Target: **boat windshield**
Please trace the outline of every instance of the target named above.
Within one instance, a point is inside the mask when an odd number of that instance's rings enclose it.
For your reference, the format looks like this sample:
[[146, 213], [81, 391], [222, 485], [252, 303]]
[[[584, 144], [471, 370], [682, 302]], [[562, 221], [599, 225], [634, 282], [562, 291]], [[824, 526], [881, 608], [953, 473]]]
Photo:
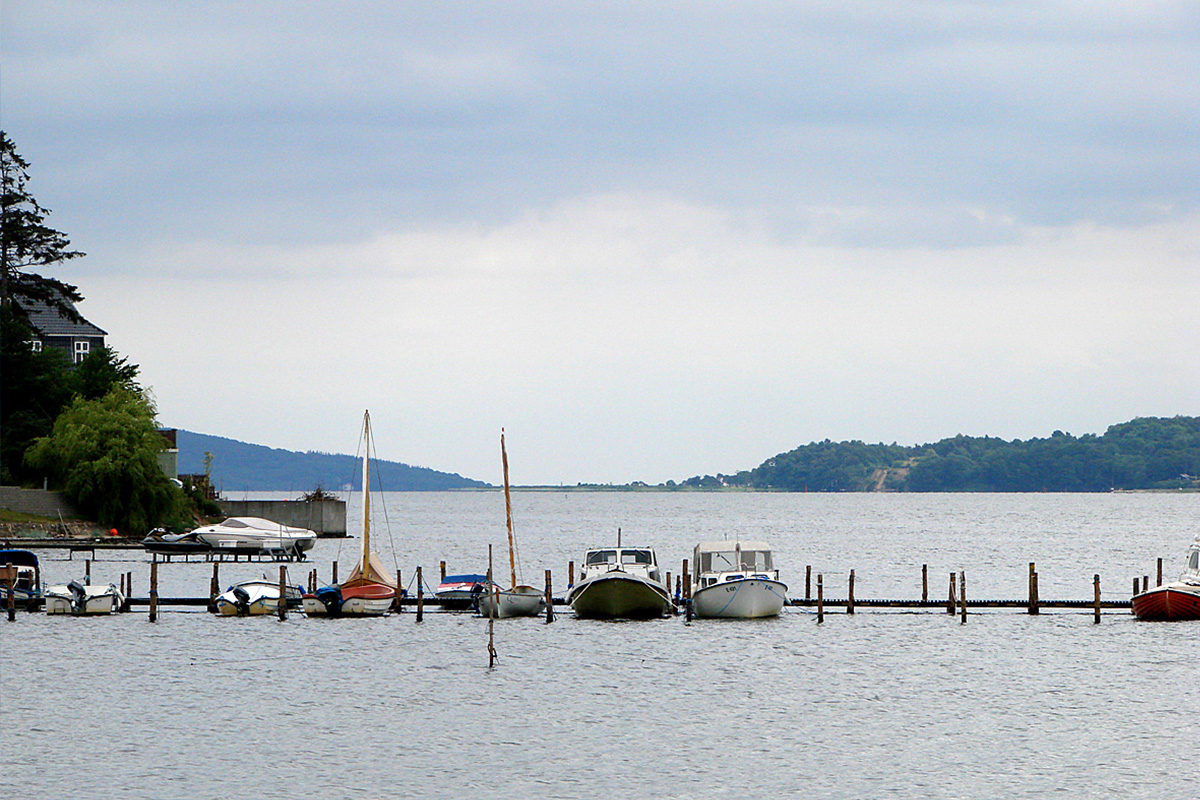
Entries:
[[700, 554], [699, 572], [768, 571], [772, 570], [772, 557], [770, 551], [760, 550], [704, 552]]
[[647, 550], [622, 550], [621, 555], [621, 564], [643, 564], [648, 565], [653, 563], [653, 558], [651, 552]]
[[1194, 574], [1200, 572], [1200, 549], [1193, 549], [1190, 554], [1187, 567], [1187, 573]]
[[597, 550], [593, 551], [589, 551], [586, 558], [587, 565], [609, 564], [613, 564], [617, 563], [617, 554], [615, 550]]

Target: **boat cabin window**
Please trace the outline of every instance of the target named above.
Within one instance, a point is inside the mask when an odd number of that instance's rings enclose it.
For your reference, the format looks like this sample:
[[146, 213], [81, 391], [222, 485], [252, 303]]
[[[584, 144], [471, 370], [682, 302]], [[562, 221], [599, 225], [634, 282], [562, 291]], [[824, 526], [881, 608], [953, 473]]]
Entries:
[[1188, 568], [1193, 571], [1200, 570], [1200, 550], [1193, 550], [1190, 555], [1188, 563]]
[[598, 550], [588, 552], [586, 562], [588, 565], [611, 564], [617, 563], [617, 555], [615, 550]]
[[649, 565], [653, 563], [652, 554], [646, 550], [622, 550], [621, 555], [621, 564], [642, 564]]
[[751, 551], [743, 550], [741, 553], [741, 569], [749, 571], [768, 571], [772, 569], [771, 554], [769, 551]]
[[734, 571], [738, 569], [736, 553], [732, 551], [726, 552], [715, 552], [701, 553], [700, 558], [700, 572], [723, 572]]

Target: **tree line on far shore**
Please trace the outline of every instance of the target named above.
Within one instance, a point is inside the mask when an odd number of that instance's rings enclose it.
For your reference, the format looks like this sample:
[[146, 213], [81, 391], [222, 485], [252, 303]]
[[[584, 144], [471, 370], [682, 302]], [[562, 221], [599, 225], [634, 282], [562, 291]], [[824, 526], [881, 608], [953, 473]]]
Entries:
[[697, 476], [678, 483], [668, 482], [665, 488], [694, 489], [740, 488], [754, 490], [799, 491], [1020, 492], [1098, 492], [1116, 490], [1200, 488], [1200, 417], [1141, 417], [1109, 427], [1103, 435], [1088, 434], [1076, 437], [1058, 430], [1046, 438], [1010, 441], [995, 437], [958, 436], [923, 445], [867, 444], [861, 441], [815, 442], [772, 457], [757, 467], [731, 475]]

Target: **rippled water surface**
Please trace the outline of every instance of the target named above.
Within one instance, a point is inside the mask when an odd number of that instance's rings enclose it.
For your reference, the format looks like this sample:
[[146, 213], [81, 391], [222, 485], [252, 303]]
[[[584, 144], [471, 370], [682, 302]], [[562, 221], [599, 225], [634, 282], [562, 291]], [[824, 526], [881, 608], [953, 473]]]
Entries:
[[[503, 793], [531, 797], [1046, 797], [1197, 797], [1200, 778], [1187, 759], [1199, 716], [1200, 623], [1146, 624], [1114, 611], [1094, 626], [1090, 611], [1028, 615], [1012, 610], [973, 613], [965, 624], [936, 611], [829, 613], [821, 626], [807, 610], [791, 608], [775, 620], [606, 622], [575, 620], [564, 607], [554, 623], [521, 618], [496, 622], [499, 667], [487, 670], [487, 623], [464, 614], [429, 613], [419, 626], [410, 612], [376, 620], [229, 619], [168, 607], [152, 625], [144, 613], [88, 619], [26, 614], [0, 626], [0, 797], [227, 798], [237, 796], [467, 796]], [[825, 575], [830, 595], [843, 596], [847, 572], [855, 569], [857, 597], [919, 597], [921, 564], [929, 564], [932, 596], [943, 596], [947, 572], [965, 570], [972, 597], [1024, 597], [1028, 561], [1037, 561], [1043, 598], [1090, 598], [1092, 574], [1100, 573], [1106, 597], [1128, 597], [1132, 576], [1152, 573], [1160, 555], [1173, 579], [1198, 528], [1200, 495], [900, 495], [596, 494], [547, 492], [513, 495], [525, 577], [541, 586], [544, 569], [553, 569], [557, 595], [565, 588], [566, 565], [588, 546], [611, 543], [621, 525], [625, 542], [654, 545], [664, 568], [676, 572], [697, 541], [734, 536], [769, 539], [793, 595], [803, 595], [804, 564]], [[383, 560], [400, 568], [407, 584], [417, 564], [434, 575], [443, 558], [451, 571], [483, 570], [489, 542], [505, 560], [503, 501], [498, 493], [390, 494], [374, 525]], [[206, 594], [211, 565], [175, 563], [161, 566], [162, 594]], [[92, 564], [96, 580], [134, 571], [135, 594], [145, 595], [148, 567], [141, 554], [113, 554]], [[335, 557], [347, 570], [357, 545], [352, 541], [320, 541], [310, 564], [292, 568], [295, 579], [314, 566], [325, 581]], [[80, 577], [83, 564], [45, 550], [44, 572], [50, 582]], [[276, 565], [222, 565], [222, 584], [279, 570]]]

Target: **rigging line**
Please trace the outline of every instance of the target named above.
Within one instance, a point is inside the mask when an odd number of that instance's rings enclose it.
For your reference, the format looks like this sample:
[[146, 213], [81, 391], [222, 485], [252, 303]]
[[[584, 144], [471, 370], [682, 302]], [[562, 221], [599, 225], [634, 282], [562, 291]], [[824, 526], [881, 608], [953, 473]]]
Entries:
[[[398, 558], [387, 511], [387, 505], [386, 498], [383, 497], [383, 488], [381, 476], [381, 469], [375, 469], [375, 480], [381, 499], [380, 505], [382, 509], [385, 522], [385, 527], [388, 534], [394, 569], [399, 570]], [[371, 430], [367, 456], [369, 458], [371, 452], [374, 452], [378, 463], [378, 455], [374, 439], [373, 432]]]

